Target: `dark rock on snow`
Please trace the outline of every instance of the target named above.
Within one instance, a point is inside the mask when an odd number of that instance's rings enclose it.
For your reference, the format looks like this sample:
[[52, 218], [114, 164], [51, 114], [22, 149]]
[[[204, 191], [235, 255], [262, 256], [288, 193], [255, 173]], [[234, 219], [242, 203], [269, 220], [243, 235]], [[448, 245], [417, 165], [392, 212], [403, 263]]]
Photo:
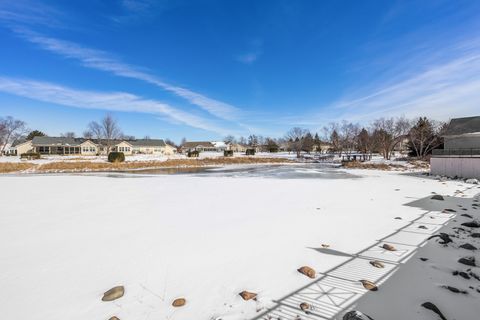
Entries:
[[432, 311], [438, 315], [442, 320], [447, 320], [447, 319], [442, 313], [436, 305], [430, 302], [426, 302], [421, 305], [421, 306], [427, 309]]
[[460, 258], [458, 261], [459, 263], [470, 266], [476, 266], [475, 259], [475, 257], [471, 256], [473, 257], [468, 257]]
[[445, 288], [454, 293], [457, 293], [468, 294], [468, 292], [457, 288], [456, 287], [448, 286], [442, 286]]
[[423, 262], [430, 260], [427, 258], [423, 258], [424, 257], [420, 258], [421, 261], [425, 261]]
[[471, 215], [467, 214], [463, 213], [465, 214], [461, 214], [461, 216], [469, 218], [473, 218]]
[[468, 250], [477, 250], [477, 248], [476, 247], [469, 243], [466, 243], [461, 245], [458, 247]]
[[480, 238], [480, 233], [472, 233], [470, 236], [474, 238]]
[[444, 197], [440, 195], [435, 195], [430, 198], [433, 200], [444, 200]]
[[441, 244], [447, 244], [451, 242], [453, 242], [448, 234], [444, 233], [439, 233], [441, 234], [431, 236], [426, 240], [429, 240], [433, 238], [438, 237], [442, 240], [440, 243]]
[[374, 319], [367, 315], [366, 315], [359, 311], [350, 311], [343, 316], [343, 320], [372, 320]]
[[470, 277], [466, 272], [460, 271], [455, 271], [451, 274], [455, 276], [457, 276], [458, 275], [464, 278], [464, 279], [468, 279], [466, 280], [470, 279]]
[[467, 222], [460, 224], [463, 226], [474, 228], [478, 228], [480, 227], [480, 223], [478, 221], [472, 220], [474, 221]]

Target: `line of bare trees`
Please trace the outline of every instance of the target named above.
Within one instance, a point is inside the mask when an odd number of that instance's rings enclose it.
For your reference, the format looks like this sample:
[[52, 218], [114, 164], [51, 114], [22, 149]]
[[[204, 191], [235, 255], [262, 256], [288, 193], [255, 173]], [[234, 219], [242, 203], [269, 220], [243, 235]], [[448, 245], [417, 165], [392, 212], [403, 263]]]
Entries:
[[446, 128], [446, 123], [437, 121], [423, 117], [410, 120], [403, 117], [397, 118], [381, 118], [374, 120], [369, 126], [362, 126], [356, 123], [345, 121], [338, 123], [331, 123], [323, 128], [323, 135], [321, 140], [317, 140], [318, 135], [316, 134], [312, 142], [312, 135], [308, 130], [300, 128], [293, 128], [287, 132], [286, 137], [289, 143], [289, 148], [300, 156], [300, 151], [309, 151], [316, 148], [319, 144], [328, 144], [329, 151], [339, 153], [350, 153], [354, 152], [369, 153], [379, 153], [386, 159], [390, 159], [393, 151], [400, 144], [407, 144], [405, 149], [409, 150], [409, 155], [413, 157], [424, 158], [430, 154], [434, 148], [440, 147], [443, 143], [442, 135]]
[[275, 150], [280, 148], [296, 153], [299, 158], [302, 152], [323, 151], [327, 150], [338, 154], [358, 152], [368, 154], [379, 153], [386, 159], [390, 159], [393, 152], [399, 146], [410, 151], [409, 155], [413, 157], [424, 158], [430, 154], [432, 150], [443, 145], [442, 134], [446, 127], [446, 123], [422, 117], [411, 120], [401, 117], [395, 118], [380, 118], [375, 120], [370, 124], [366, 126], [346, 121], [332, 123], [323, 127], [321, 136], [317, 133], [313, 134], [307, 129], [296, 127], [291, 129], [281, 138], [264, 137], [252, 134], [247, 138], [241, 137], [237, 139], [233, 136], [228, 136], [223, 140], [228, 143], [236, 143], [256, 147], [260, 147], [265, 151]]

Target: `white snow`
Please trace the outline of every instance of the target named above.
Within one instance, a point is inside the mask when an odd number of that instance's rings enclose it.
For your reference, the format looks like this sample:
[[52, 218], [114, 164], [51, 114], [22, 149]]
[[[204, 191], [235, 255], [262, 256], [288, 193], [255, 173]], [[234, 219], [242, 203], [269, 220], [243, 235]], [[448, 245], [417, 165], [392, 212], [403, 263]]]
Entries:
[[[284, 319], [293, 319], [296, 313], [312, 319], [340, 317], [340, 313], [352, 303], [358, 303], [366, 314], [375, 315], [383, 305], [374, 303], [378, 297], [383, 297], [382, 303], [396, 303], [410, 297], [393, 295], [396, 289], [393, 283], [402, 286], [402, 280], [413, 274], [407, 271], [411, 260], [393, 256], [385, 269], [394, 273], [391, 279], [406, 272], [400, 281], [381, 280], [380, 292], [368, 293], [357, 280], [372, 277], [372, 282], [383, 276], [379, 271], [366, 268], [350, 256], [376, 245], [383, 238], [394, 234], [416, 218], [431, 219], [423, 216], [430, 209], [406, 204], [431, 196], [431, 192], [452, 196], [457, 189], [465, 190], [465, 196], [473, 196], [480, 188], [455, 181], [442, 182], [424, 177], [390, 172], [351, 170], [355, 174], [363, 177], [355, 179], [281, 179], [256, 177], [240, 178], [212, 176], [122, 176], [115, 178], [104, 175], [72, 175], [0, 176], [1, 211], [0, 216], [0, 308], [3, 319], [107, 319], [114, 315], [122, 319], [252, 319], [273, 307], [271, 314], [281, 314]], [[294, 297], [284, 303], [298, 303], [295, 293], [310, 284], [351, 289], [355, 294], [344, 301], [329, 297], [331, 302], [320, 302], [310, 316], [287, 306], [276, 307], [283, 297]], [[419, 243], [455, 215], [438, 213], [439, 208], [430, 212], [438, 216], [435, 229], [405, 235], [394, 244], [407, 256], [415, 252]], [[117, 285], [125, 285], [125, 296], [113, 302], [101, 302], [103, 292]], [[311, 266], [318, 272], [317, 280], [308, 279], [295, 270], [304, 265]], [[472, 312], [480, 312], [478, 305], [473, 302], [480, 294], [472, 292], [469, 305], [460, 301], [457, 305]], [[243, 289], [259, 293], [258, 301], [243, 301], [238, 295]], [[417, 319], [436, 319], [416, 305], [410, 305]], [[186, 306], [177, 309], [170, 305], [179, 296], [187, 299]], [[389, 316], [388, 320], [407, 319], [397, 313]], [[373, 255], [382, 255], [382, 251], [374, 250]], [[321, 298], [315, 290], [310, 296]], [[462, 314], [445, 312], [461, 318]], [[331, 245], [327, 251], [321, 244]]]

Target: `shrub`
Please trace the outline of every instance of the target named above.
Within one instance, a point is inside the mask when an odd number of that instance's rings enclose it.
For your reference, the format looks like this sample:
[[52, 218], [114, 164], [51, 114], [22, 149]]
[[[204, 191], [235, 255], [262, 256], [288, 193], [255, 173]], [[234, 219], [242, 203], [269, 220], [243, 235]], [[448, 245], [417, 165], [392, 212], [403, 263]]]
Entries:
[[224, 156], [227, 157], [232, 157], [233, 155], [233, 150], [224, 150]]
[[188, 151], [187, 156], [190, 157], [199, 157], [199, 151], [195, 150], [193, 151]]
[[40, 159], [41, 157], [42, 156], [38, 153], [24, 153], [20, 155], [20, 158], [23, 159], [30, 159], [28, 160], [35, 159]]
[[246, 155], [255, 155], [255, 149], [246, 149]]
[[125, 160], [125, 156], [123, 152], [110, 152], [108, 155], [108, 161], [113, 163], [118, 162], [124, 162]]

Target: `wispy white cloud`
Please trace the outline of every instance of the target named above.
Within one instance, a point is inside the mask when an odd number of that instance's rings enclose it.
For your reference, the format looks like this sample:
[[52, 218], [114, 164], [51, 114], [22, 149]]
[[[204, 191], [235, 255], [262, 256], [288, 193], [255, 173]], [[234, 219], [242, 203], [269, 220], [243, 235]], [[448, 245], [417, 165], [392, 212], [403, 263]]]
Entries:
[[170, 120], [177, 124], [182, 124], [216, 133], [222, 135], [229, 134], [231, 131], [217, 125], [216, 123], [197, 116], [192, 115], [162, 102], [156, 100], [144, 99], [140, 97], [129, 93], [121, 92], [103, 92], [79, 90], [51, 83], [38, 81], [4, 77], [0, 77], [0, 91], [6, 93], [24, 97], [35, 100], [71, 107], [126, 112], [134, 112], [154, 114]]
[[30, 25], [41, 25], [51, 27], [61, 27], [62, 25], [59, 20], [62, 15], [62, 13], [52, 7], [36, 1], [35, 2], [24, 0], [14, 0], [12, 1], [4, 0], [0, 2], [0, 21], [4, 22], [4, 23], [13, 25], [17, 24]]
[[261, 53], [262, 52], [251, 52], [243, 54], [237, 56], [236, 59], [236, 60], [245, 64], [252, 64], [260, 57]]
[[237, 120], [241, 113], [240, 109], [232, 105], [211, 98], [186, 88], [170, 84], [147, 72], [138, 67], [124, 63], [103, 51], [84, 47], [72, 42], [44, 36], [33, 32], [23, 28], [13, 28], [14, 31], [30, 42], [39, 46], [43, 49], [65, 57], [80, 61], [85, 67], [108, 72], [118, 76], [135, 79], [152, 84], [188, 101], [188, 102], [205, 110], [216, 117], [227, 120]]
[[[438, 56], [433, 52], [429, 55], [423, 55], [420, 60], [409, 59], [409, 65], [404, 65], [404, 72], [400, 74], [394, 74], [387, 78], [371, 82], [368, 87], [355, 86], [355, 95], [347, 94], [333, 103], [323, 107], [321, 112], [295, 117], [286, 118], [285, 121], [292, 121], [305, 125], [312, 125], [345, 119], [352, 121], [365, 123], [379, 117], [402, 116], [411, 117], [426, 116], [441, 120], [446, 120], [458, 116], [478, 115], [480, 111], [480, 43], [476, 38], [453, 45], [445, 50], [446, 55]], [[382, 82], [387, 84], [382, 86]]]

